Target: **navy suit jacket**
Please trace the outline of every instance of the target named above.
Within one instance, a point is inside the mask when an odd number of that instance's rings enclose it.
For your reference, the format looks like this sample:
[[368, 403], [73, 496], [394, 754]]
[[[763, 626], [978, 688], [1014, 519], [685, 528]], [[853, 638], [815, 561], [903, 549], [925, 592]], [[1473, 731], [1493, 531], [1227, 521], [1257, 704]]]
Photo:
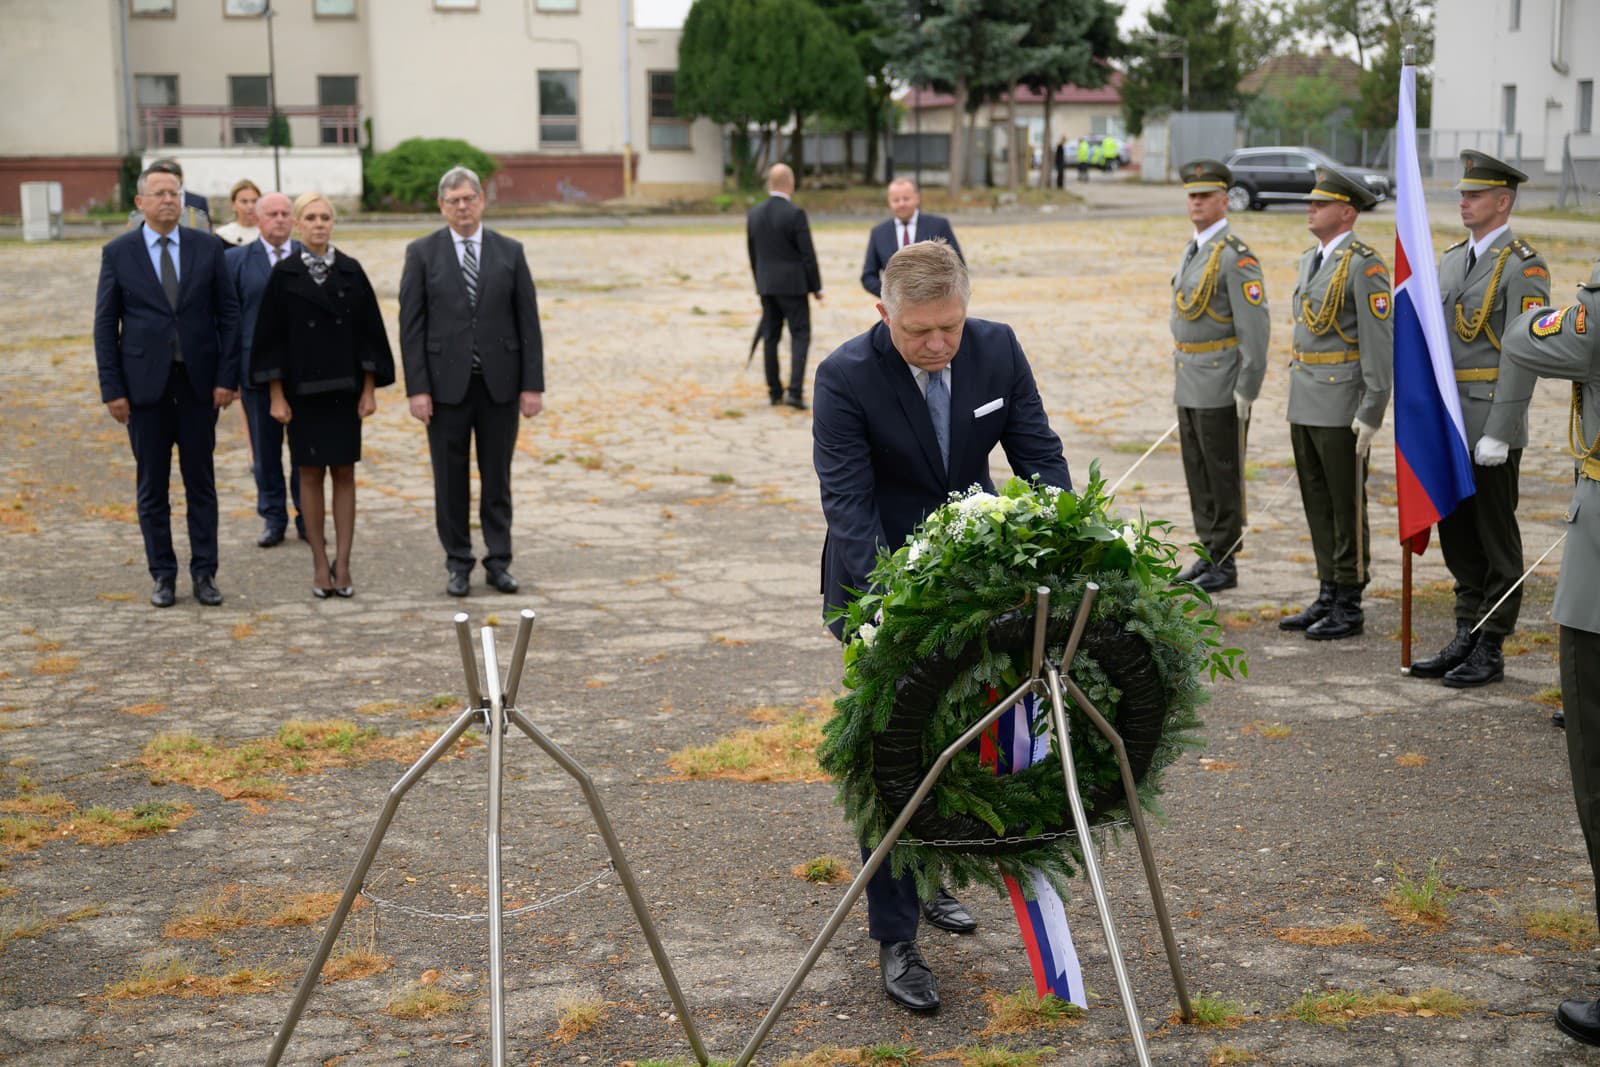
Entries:
[[[875, 226], [871, 231], [861, 279], [864, 289], [876, 296], [881, 296], [881, 272], [899, 248], [897, 221], [892, 217]], [[959, 257], [964, 261], [959, 244], [947, 219], [941, 216], [919, 212], [916, 222], [916, 242], [941, 238], [948, 242]]]
[[[953, 492], [977, 485], [994, 492], [989, 470], [989, 453], [1000, 444], [1015, 474], [1069, 490], [1072, 483], [1060, 440], [1050, 427], [1031, 370], [1012, 329], [1004, 324], [968, 317], [957, 353], [951, 363], [949, 470], [942, 461], [926, 402], [883, 322], [842, 345], [819, 364], [815, 378], [813, 408], [814, 459], [828, 530], [821, 560], [825, 614], [848, 604], [852, 590], [864, 590], [879, 547], [899, 548], [915, 527]], [[836, 619], [829, 627], [838, 636], [842, 622]]]
[[[238, 299], [240, 310], [240, 381], [247, 386], [254, 385], [250, 369], [250, 355], [259, 312], [272, 268], [268, 255], [260, 240], [256, 239], [240, 246], [227, 248], [224, 255], [227, 272]], [[289, 242], [290, 256], [298, 257], [301, 250], [300, 241], [291, 238]]]
[[174, 340], [180, 344], [189, 382], [197, 398], [211, 405], [213, 388], [236, 389], [239, 383], [239, 307], [236, 292], [226, 272], [223, 241], [208, 233], [182, 227], [179, 245], [179, 297], [176, 309], [169, 303], [148, 253], [142, 225], [108, 242], [103, 248], [94, 322], [95, 351], [102, 402], [126, 398], [134, 405], [152, 404], [164, 395], [171, 369]]

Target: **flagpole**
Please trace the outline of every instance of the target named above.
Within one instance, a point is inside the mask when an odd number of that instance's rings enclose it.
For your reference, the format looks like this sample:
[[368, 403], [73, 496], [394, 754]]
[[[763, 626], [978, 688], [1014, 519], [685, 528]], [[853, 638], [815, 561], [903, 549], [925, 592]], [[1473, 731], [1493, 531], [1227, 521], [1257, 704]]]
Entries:
[[1411, 663], [1412, 627], [1412, 568], [1413, 554], [1410, 542], [1402, 542], [1402, 583], [1400, 645], [1400, 666], [1403, 671], [1409, 671]]

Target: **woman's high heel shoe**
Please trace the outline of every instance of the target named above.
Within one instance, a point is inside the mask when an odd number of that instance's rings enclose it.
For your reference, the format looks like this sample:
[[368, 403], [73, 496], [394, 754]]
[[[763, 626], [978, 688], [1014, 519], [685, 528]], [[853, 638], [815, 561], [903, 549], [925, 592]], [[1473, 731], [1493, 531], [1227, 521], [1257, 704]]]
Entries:
[[311, 589], [312, 596], [317, 599], [321, 600], [328, 599], [335, 591], [330, 588], [323, 588], [314, 585]]

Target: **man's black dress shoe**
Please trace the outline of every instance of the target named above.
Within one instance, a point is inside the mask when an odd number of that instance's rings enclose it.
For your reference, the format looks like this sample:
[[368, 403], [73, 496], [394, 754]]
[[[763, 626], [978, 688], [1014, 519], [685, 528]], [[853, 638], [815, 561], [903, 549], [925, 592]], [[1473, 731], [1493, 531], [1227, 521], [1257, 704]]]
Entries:
[[152, 606], [162, 608], [173, 606], [176, 598], [175, 589], [175, 579], [171, 577], [159, 577], [155, 579], [154, 586], [150, 599]]
[[1564, 710], [1558, 709], [1551, 714], [1550, 719], [1552, 725], [1557, 728], [1564, 729], [1565, 725]]
[[1561, 1003], [1555, 1013], [1555, 1021], [1558, 1028], [1572, 1038], [1586, 1044], [1600, 1046], [1600, 1000], [1566, 1000]]
[[258, 537], [257, 542], [258, 547], [269, 548], [284, 542], [286, 531], [281, 527], [266, 527]]
[[519, 583], [508, 571], [502, 570], [501, 571], [489, 572], [486, 579], [488, 584], [499, 592], [506, 594], [516, 593], [519, 588]]
[[800, 396], [790, 395], [785, 398], [784, 403], [788, 406], [800, 410], [807, 410], [807, 405]]
[[220, 606], [223, 602], [223, 597], [216, 585], [212, 576], [198, 576], [193, 579], [193, 587], [196, 600], [203, 605], [210, 606]]
[[469, 594], [470, 582], [470, 574], [466, 572], [451, 572], [447, 580], [446, 591], [448, 595], [455, 597], [465, 597]]
[[944, 930], [960, 934], [972, 933], [977, 927], [976, 921], [962, 904], [942, 887], [933, 899], [922, 903], [921, 907], [924, 918], [932, 925]]
[[940, 1005], [935, 978], [923, 959], [915, 941], [884, 942], [880, 946], [880, 967], [884, 989], [889, 998], [914, 1012], [929, 1013], [937, 1011]]

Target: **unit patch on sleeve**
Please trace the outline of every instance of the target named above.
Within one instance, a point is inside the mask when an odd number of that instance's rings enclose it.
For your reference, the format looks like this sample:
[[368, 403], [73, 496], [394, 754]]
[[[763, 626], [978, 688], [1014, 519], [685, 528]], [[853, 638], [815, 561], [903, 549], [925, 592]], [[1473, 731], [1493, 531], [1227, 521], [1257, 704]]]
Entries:
[[1370, 277], [1381, 274], [1387, 274], [1385, 265], [1380, 262], [1367, 267], [1365, 271], [1365, 276]]
[[1237, 261], [1236, 266], [1241, 269], [1246, 268], [1255, 267], [1259, 268], [1258, 260], [1252, 256], [1241, 258]]
[[1521, 311], [1525, 313], [1535, 308], [1547, 306], [1542, 298], [1535, 296], [1524, 296], [1521, 301]]
[[1530, 331], [1534, 337], [1546, 338], [1560, 333], [1565, 315], [1571, 307], [1552, 310], [1536, 319], [1530, 324]]
[[1244, 282], [1241, 287], [1243, 297], [1249, 304], [1257, 306], [1261, 304], [1263, 297], [1263, 285], [1260, 280], [1252, 279]]
[[1549, 275], [1548, 271], [1542, 266], [1535, 265], [1524, 268], [1522, 272], [1524, 277], [1536, 277], [1548, 279]]
[[1386, 292], [1369, 293], [1369, 305], [1373, 315], [1380, 320], [1387, 319], [1390, 311], [1390, 294]]

